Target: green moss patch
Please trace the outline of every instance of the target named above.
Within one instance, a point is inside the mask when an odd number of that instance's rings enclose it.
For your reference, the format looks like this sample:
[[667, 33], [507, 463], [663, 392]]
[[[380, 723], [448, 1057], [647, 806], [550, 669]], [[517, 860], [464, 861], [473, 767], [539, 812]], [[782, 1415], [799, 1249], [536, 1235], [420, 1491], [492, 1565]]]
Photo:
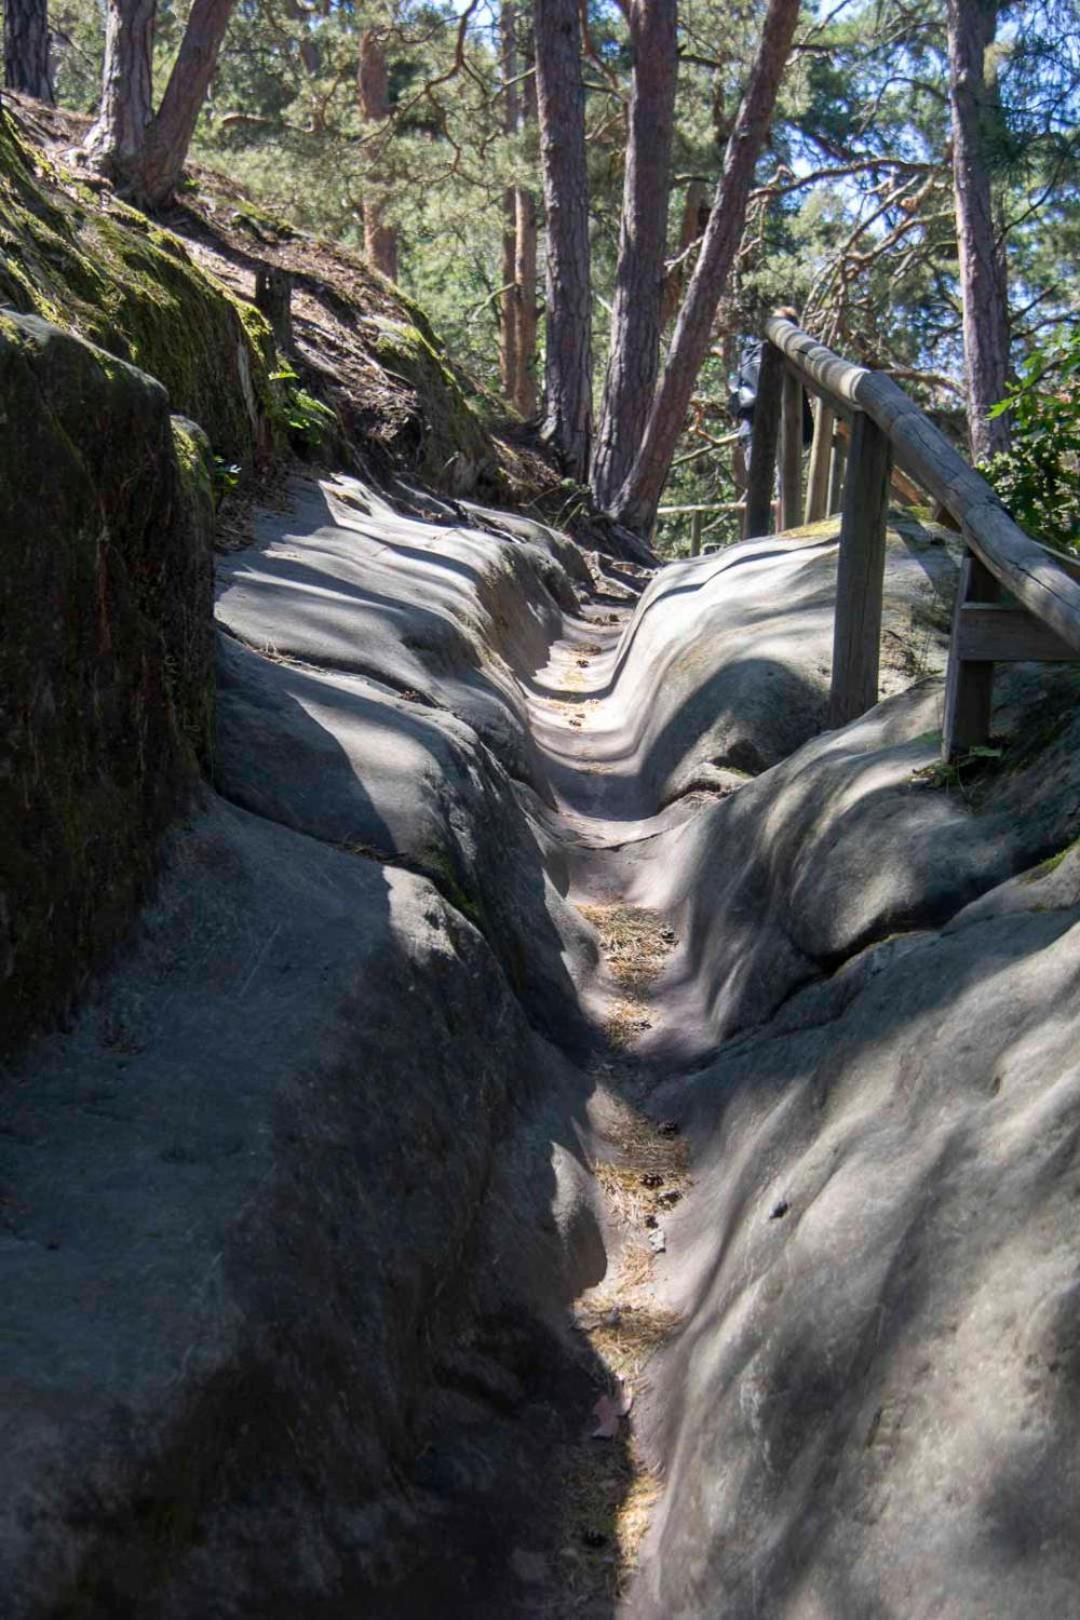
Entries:
[[0, 298], [18, 311], [37, 314], [96, 343], [109, 352], [160, 379], [173, 409], [201, 423], [219, 454], [249, 464], [270, 448], [273, 433], [269, 413], [273, 342], [264, 318], [191, 262], [183, 243], [107, 193], [62, 170], [23, 140], [10, 116], [0, 107]]

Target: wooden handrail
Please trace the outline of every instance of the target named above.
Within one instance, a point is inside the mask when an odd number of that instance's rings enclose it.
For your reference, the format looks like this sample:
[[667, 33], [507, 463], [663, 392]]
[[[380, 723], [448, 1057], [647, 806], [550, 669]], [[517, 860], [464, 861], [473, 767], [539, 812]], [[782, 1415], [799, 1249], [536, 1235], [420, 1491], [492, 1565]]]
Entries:
[[662, 505], [657, 508], [657, 517], [685, 514], [706, 514], [729, 511], [742, 511], [745, 507], [745, 501], [730, 501], [726, 502], [677, 505]]
[[1080, 654], [1080, 584], [1053, 556], [1017, 525], [984, 477], [968, 465], [940, 431], [891, 378], [842, 359], [785, 318], [776, 315], [766, 322], [766, 335], [809, 389], [822, 396], [833, 410], [849, 415], [862, 410], [887, 436], [897, 463], [949, 511], [959, 524], [966, 543], [990, 574], [1066, 643]]
[[800, 329], [795, 323], [783, 316], [775, 315], [766, 320], [765, 335], [799, 373], [812, 390], [825, 399], [835, 412], [849, 418], [860, 408], [854, 393], [861, 379], [868, 374], [866, 369], [845, 360]]
[[[849, 440], [843, 492], [829, 723], [840, 727], [878, 701], [888, 485], [897, 468], [926, 490], [958, 524], [965, 543], [952, 628], [942, 733], [942, 751], [947, 760], [989, 740], [994, 666], [997, 662], [1080, 657], [1080, 563], [1051, 551], [1019, 528], [991, 487], [890, 377], [843, 359], [801, 330], [786, 314], [767, 320], [755, 411], [746, 505], [747, 536], [764, 531], [776, 470], [778, 435], [781, 448], [780, 491], [784, 518], [801, 509], [803, 387], [820, 397], [808, 490], [812, 514], [834, 504], [842, 434]], [[999, 601], [1003, 586], [1020, 606]]]

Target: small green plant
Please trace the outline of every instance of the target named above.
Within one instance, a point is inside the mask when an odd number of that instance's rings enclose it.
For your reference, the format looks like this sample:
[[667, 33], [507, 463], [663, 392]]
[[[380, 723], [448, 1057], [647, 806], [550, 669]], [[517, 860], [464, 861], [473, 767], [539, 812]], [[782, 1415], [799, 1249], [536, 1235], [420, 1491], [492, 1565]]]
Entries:
[[953, 761], [937, 760], [912, 772], [913, 780], [927, 787], [949, 790], [956, 789], [966, 801], [969, 797], [972, 774], [991, 761], [1001, 761], [1005, 751], [1000, 747], [978, 745], [967, 750]]
[[212, 485], [214, 504], [215, 508], [219, 507], [223, 499], [238, 487], [242, 471], [240, 464], [227, 462], [225, 458], [215, 454], [213, 460]]
[[332, 409], [298, 385], [298, 373], [284, 362], [279, 369], [271, 374], [270, 381], [278, 386], [275, 392], [275, 403], [272, 414], [277, 424], [288, 432], [290, 438], [310, 450], [318, 449], [329, 431], [337, 426], [337, 417]]
[[1019, 524], [1045, 543], [1080, 548], [1080, 328], [1057, 347], [1035, 348], [1021, 368], [1016, 386], [990, 413], [993, 418], [1008, 412], [1012, 415], [1012, 443], [1008, 452], [997, 455], [982, 469]]

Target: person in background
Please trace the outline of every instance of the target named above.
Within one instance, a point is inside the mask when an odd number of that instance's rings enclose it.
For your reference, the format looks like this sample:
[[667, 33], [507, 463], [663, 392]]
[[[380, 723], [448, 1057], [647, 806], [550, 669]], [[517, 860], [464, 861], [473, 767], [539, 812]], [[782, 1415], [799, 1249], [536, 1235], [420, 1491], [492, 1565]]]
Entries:
[[[758, 387], [763, 339], [752, 339], [747, 342], [742, 351], [732, 390], [729, 395], [729, 412], [738, 424], [739, 437], [734, 454], [734, 476], [739, 498], [744, 494], [749, 467], [753, 422]], [[813, 416], [808, 396], [803, 390], [803, 448], [810, 446], [813, 436]], [[797, 311], [782, 307], [776, 314], [797, 322]]]

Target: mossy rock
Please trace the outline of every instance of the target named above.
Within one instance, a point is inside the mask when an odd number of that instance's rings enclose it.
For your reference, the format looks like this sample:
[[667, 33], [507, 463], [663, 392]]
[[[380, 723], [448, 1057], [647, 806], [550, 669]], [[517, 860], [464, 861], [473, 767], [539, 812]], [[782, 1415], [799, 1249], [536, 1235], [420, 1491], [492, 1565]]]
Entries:
[[201, 424], [219, 455], [248, 465], [271, 448], [274, 433], [270, 415], [273, 338], [263, 317], [192, 263], [180, 240], [117, 200], [56, 169], [49, 159], [23, 141], [9, 115], [0, 107], [0, 300], [20, 312], [37, 314], [88, 339], [160, 380], [174, 409]]
[[481, 483], [496, 476], [489, 433], [467, 397], [441, 343], [420, 311], [410, 304], [417, 325], [380, 318], [373, 351], [386, 373], [405, 382], [417, 397], [415, 461], [420, 474], [438, 486], [459, 494], [471, 493]]
[[250, 203], [234, 208], [229, 217], [233, 226], [265, 244], [274, 244], [294, 240], [298, 233], [288, 222], [273, 214]]
[[125, 932], [152, 870], [161, 833], [189, 798], [212, 748], [212, 523], [207, 440], [195, 424], [172, 421], [165, 389], [153, 378], [34, 316], [0, 313], [0, 484], [6, 493], [0, 516], [0, 622], [0, 727], [6, 743], [0, 789], [0, 1053], [57, 1014]]

